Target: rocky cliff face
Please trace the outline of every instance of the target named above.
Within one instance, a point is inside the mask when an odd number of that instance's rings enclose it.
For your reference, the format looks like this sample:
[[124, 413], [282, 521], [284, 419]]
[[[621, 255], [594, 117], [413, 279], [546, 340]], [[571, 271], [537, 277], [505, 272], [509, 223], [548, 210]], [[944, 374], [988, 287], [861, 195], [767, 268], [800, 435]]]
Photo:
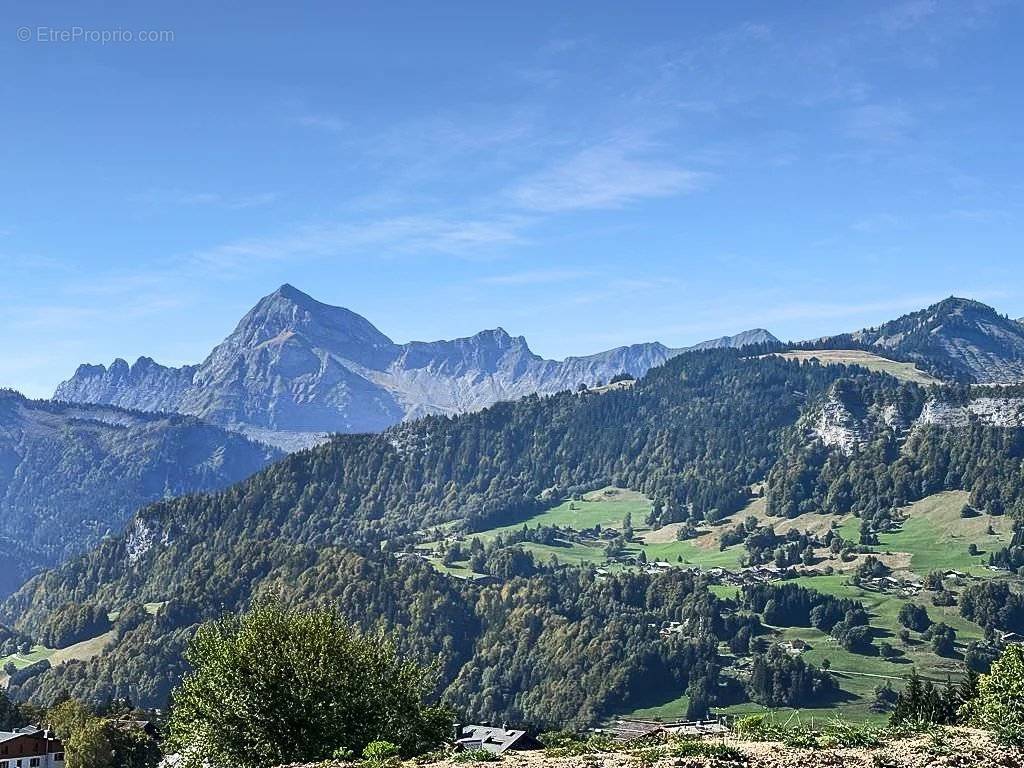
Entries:
[[108, 406], [58, 404], [29, 400], [12, 391], [0, 391], [0, 548], [5, 553], [0, 574], [0, 595], [9, 594], [37, 570], [54, 565], [97, 544], [103, 536], [118, 532], [133, 511], [145, 504], [172, 495], [220, 488], [247, 477], [281, 454], [223, 429], [187, 417], [139, 413]]
[[[290, 450], [317, 443], [329, 432], [376, 432], [403, 420], [436, 413], [451, 414], [479, 409], [499, 401], [604, 382], [623, 372], [637, 377], [682, 351], [656, 343], [631, 345], [590, 356], [554, 361], [535, 356], [523, 337], [514, 337], [499, 328], [456, 340], [395, 344], [364, 318], [346, 309], [320, 303], [287, 284], [260, 301], [201, 365], [170, 369], [143, 357], [132, 367], [120, 359], [109, 367], [84, 365], [54, 393], [59, 401], [111, 404], [148, 410], [191, 414]], [[776, 340], [768, 331], [755, 330], [702, 343], [699, 348], [738, 346]]]
[[901, 402], [863, 403], [855, 394], [845, 391], [841, 384], [835, 386], [823, 400], [803, 417], [805, 433], [820, 440], [828, 447], [837, 449], [849, 455], [868, 442], [884, 435], [902, 438], [917, 429], [928, 426], [952, 428], [964, 427], [973, 422], [1001, 428], [1024, 428], [1024, 399], [1019, 388], [977, 387], [965, 396], [948, 390], [934, 391], [917, 409]]
[[929, 400], [916, 424], [932, 424], [949, 427], [965, 426], [973, 420], [992, 426], [1006, 428], [1024, 428], [1024, 397], [1007, 395], [1005, 396], [983, 396], [972, 398], [965, 403], [955, 403], [938, 399]]

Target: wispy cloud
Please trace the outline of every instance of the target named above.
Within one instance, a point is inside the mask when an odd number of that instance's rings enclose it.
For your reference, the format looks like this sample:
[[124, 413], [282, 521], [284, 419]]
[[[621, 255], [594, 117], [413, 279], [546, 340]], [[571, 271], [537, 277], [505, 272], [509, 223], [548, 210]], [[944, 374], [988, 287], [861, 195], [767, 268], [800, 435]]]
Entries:
[[221, 269], [234, 269], [258, 261], [339, 257], [365, 254], [369, 251], [378, 257], [432, 252], [463, 256], [477, 255], [493, 247], [510, 245], [521, 241], [527, 220], [515, 217], [503, 217], [490, 219], [437, 216], [406, 216], [356, 223], [339, 223], [303, 226], [284, 234], [238, 240], [194, 252], [189, 256], [194, 264]]
[[904, 221], [898, 216], [891, 213], [878, 213], [862, 217], [856, 221], [851, 225], [851, 229], [858, 232], [865, 233], [874, 233], [891, 229], [900, 226]]
[[907, 0], [909, 1], [896, 4], [882, 11], [877, 18], [878, 22], [882, 28], [891, 33], [899, 32], [918, 27], [926, 20], [935, 15], [938, 9], [938, 0]]
[[519, 286], [569, 282], [579, 280], [588, 277], [594, 274], [586, 271], [550, 269], [551, 270], [531, 270], [513, 273], [482, 277], [477, 282], [481, 284], [504, 286]]
[[548, 169], [531, 176], [512, 188], [510, 193], [513, 201], [524, 208], [541, 212], [558, 212], [587, 209], [609, 209], [620, 208], [640, 199], [666, 197], [695, 191], [707, 182], [708, 174], [683, 168], [667, 160], [619, 142], [609, 142], [584, 149]]
[[217, 207], [232, 210], [241, 210], [269, 205], [278, 200], [278, 194], [271, 192], [263, 192], [251, 194], [227, 194], [219, 192], [175, 189], [152, 189], [132, 197], [133, 201], [154, 207], [182, 206], [187, 207]]
[[332, 115], [307, 113], [294, 118], [294, 122], [302, 126], [329, 132], [339, 133], [345, 131], [349, 126], [349, 122], [341, 118]]
[[621, 278], [607, 281], [602, 287], [593, 290], [576, 293], [566, 297], [567, 303], [579, 305], [621, 301], [630, 297], [641, 296], [649, 297], [656, 292], [668, 289], [677, 289], [680, 283], [677, 279], [669, 277], [653, 279]]
[[[11, 308], [6, 314], [8, 318], [6, 322], [12, 327], [24, 330], [43, 330], [76, 331], [97, 321], [109, 319], [109, 310], [102, 306], [65, 303], [53, 304], [23, 305]], [[161, 295], [149, 294], [119, 303], [117, 317], [122, 320], [132, 320], [157, 315], [165, 311], [179, 308], [187, 303], [183, 297], [165, 293]]]
[[952, 210], [947, 215], [949, 218], [964, 222], [984, 224], [1000, 221], [1010, 220], [1011, 214], [1006, 210], [986, 208], [961, 208]]

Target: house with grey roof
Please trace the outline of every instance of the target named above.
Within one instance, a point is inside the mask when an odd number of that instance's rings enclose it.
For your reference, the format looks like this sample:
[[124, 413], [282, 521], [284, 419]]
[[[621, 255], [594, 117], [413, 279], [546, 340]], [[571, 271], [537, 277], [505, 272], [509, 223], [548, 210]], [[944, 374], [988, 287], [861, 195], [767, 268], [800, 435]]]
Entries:
[[523, 751], [540, 749], [542, 745], [533, 737], [523, 730], [518, 730], [493, 727], [486, 725], [465, 725], [458, 728], [459, 737], [456, 741], [457, 746], [466, 751], [484, 750], [499, 755], [509, 751]]
[[63, 744], [50, 730], [31, 725], [11, 731], [0, 731], [0, 768], [64, 768], [65, 760]]

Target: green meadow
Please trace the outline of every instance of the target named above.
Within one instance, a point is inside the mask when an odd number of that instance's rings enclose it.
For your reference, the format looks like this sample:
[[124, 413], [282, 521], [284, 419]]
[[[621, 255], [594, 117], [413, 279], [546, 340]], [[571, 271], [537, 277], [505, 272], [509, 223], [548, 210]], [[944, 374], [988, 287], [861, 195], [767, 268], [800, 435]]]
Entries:
[[[930, 593], [924, 592], [910, 600], [925, 606], [933, 621], [943, 621], [957, 631], [957, 658], [940, 658], [916, 632], [904, 643], [899, 638], [898, 612], [908, 599], [854, 586], [848, 569], [838, 574], [798, 577], [794, 582], [828, 594], [860, 600], [869, 612], [871, 626], [875, 629], [872, 653], [858, 654], [843, 650], [831, 636], [809, 627], [767, 627], [770, 642], [801, 639], [810, 646], [801, 656], [812, 665], [829, 665], [840, 687], [840, 694], [825, 706], [791, 712], [794, 718], [825, 718], [837, 715], [860, 721], [881, 722], [886, 716], [870, 711], [876, 687], [887, 683], [899, 690], [911, 669], [939, 684], [962, 677], [962, 654], [969, 642], [983, 639], [982, 628], [960, 617], [957, 607], [933, 606]], [[523, 527], [557, 526], [578, 531], [596, 528], [621, 530], [626, 514], [630, 515], [635, 539], [625, 547], [628, 556], [646, 555], [648, 562], [665, 561], [674, 566], [721, 567], [734, 570], [741, 568], [742, 544], [719, 550], [720, 533], [751, 514], [781, 530], [792, 528], [823, 531], [835, 520], [811, 513], [795, 520], [774, 520], [765, 516], [763, 499], [755, 499], [746, 509], [715, 526], [704, 529], [696, 539], [677, 541], [675, 525], [652, 531], [645, 523], [651, 502], [639, 492], [606, 487], [578, 499], [565, 501], [526, 519], [473, 534], [486, 541]], [[894, 556], [898, 571], [923, 577], [932, 570], [953, 570], [985, 579], [997, 576], [985, 566], [990, 552], [1012, 538], [1012, 521], [1007, 517], [960, 517], [968, 495], [959, 491], [933, 495], [901, 510], [905, 520], [898, 530], [880, 535], [874, 552]], [[614, 571], [630, 567], [607, 559], [602, 540], [580, 544], [567, 541], [562, 545], [523, 544], [540, 560], [578, 565], [588, 563]], [[689, 699], [679, 690], [651, 690], [641, 696], [628, 716], [669, 719], [684, 717]], [[859, 518], [838, 518], [840, 535], [855, 542], [859, 539]], [[464, 561], [445, 566], [436, 557], [435, 566], [456, 576], [473, 578]], [[740, 714], [764, 711], [759, 705], [750, 703], [718, 708], [723, 713]], [[735, 585], [713, 585], [712, 590], [722, 598], [734, 598], [739, 592]], [[895, 648], [895, 656], [884, 658], [879, 651], [883, 642]], [[978, 555], [967, 554], [969, 545], [978, 547]]]

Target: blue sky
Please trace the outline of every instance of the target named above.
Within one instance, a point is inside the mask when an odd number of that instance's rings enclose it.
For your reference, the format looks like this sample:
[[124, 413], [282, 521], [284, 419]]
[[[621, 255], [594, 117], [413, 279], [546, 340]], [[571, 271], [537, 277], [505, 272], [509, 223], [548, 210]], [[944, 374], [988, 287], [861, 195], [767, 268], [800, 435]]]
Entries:
[[44, 397], [80, 363], [150, 355], [165, 363], [198, 362], [258, 298], [285, 282], [364, 315], [397, 341], [456, 337], [497, 325], [526, 336], [537, 353], [556, 358], [655, 338], [675, 346], [760, 325], [785, 338], [811, 337], [873, 324], [952, 294], [975, 296], [1016, 317], [1024, 314], [1020, 270], [1024, 204], [1022, 7], [1019, 3], [910, 1], [901, 3], [674, 2], [670, 3], [173, 3], [5, 3], [0, 15], [0, 179], [0, 328], [7, 347], [0, 359], [0, 384]]

